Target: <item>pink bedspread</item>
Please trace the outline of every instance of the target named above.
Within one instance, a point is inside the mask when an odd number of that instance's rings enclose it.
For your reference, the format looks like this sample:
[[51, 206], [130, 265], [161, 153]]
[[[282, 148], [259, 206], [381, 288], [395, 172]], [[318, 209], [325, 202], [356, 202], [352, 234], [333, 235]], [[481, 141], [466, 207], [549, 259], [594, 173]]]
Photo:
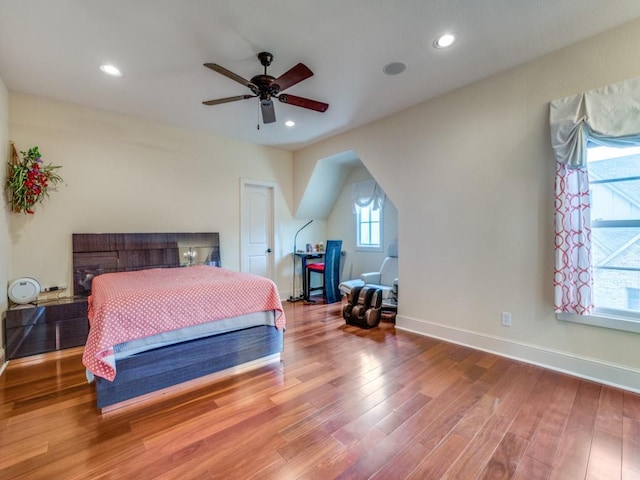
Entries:
[[189, 267], [143, 270], [133, 272], [111, 273], [95, 276], [92, 285], [92, 295], [88, 298], [90, 330], [83, 356], [83, 363], [93, 374], [113, 381], [116, 375], [116, 369], [113, 346], [120, 343], [206, 322], [255, 312], [271, 310], [277, 310], [276, 328], [282, 329], [285, 325], [285, 318], [276, 286], [271, 280], [251, 274], [237, 272], [215, 267], [198, 265]]

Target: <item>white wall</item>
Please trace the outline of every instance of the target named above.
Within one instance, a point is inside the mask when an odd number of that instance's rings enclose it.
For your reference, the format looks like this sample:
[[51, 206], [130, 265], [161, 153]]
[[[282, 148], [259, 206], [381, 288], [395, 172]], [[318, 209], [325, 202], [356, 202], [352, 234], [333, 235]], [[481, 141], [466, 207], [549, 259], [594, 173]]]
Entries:
[[[314, 160], [353, 149], [398, 207], [401, 252], [399, 262], [401, 285], [398, 327], [458, 342], [640, 391], [640, 360], [637, 334], [557, 321], [553, 312], [553, 205], [554, 161], [549, 139], [548, 116], [550, 100], [640, 75], [640, 63], [630, 60], [640, 58], [640, 20], [621, 27], [369, 125], [318, 143], [294, 154], [294, 184], [307, 176]], [[510, 329], [499, 324], [502, 311], [512, 312], [514, 325]]]
[[10, 113], [9, 134], [19, 151], [38, 145], [46, 163], [62, 165], [60, 173], [64, 181], [43, 205], [37, 206], [34, 215], [10, 214], [12, 257], [11, 277], [33, 276], [44, 286], [65, 283], [71, 286], [71, 233], [127, 232], [186, 232], [209, 231], [220, 232], [223, 267], [238, 270], [240, 265], [240, 178], [272, 182], [278, 185], [275, 194], [277, 240], [275, 245], [276, 281], [283, 296], [288, 294], [291, 272], [289, 239], [293, 239], [296, 224], [291, 223], [292, 181], [292, 154], [278, 149], [257, 146], [132, 118], [12, 92], [9, 96]]
[[[356, 182], [368, 180], [373, 178], [365, 166], [352, 168], [341, 192], [337, 198], [327, 223], [328, 238], [343, 240], [342, 248], [346, 253], [341, 280], [359, 278], [360, 274], [366, 272], [378, 271], [386, 255], [386, 248], [379, 252], [356, 251], [357, 242], [355, 218], [351, 196], [351, 185]], [[383, 236], [383, 242], [385, 246], [397, 237], [398, 222], [397, 217], [397, 211], [391, 199], [387, 196], [383, 211], [383, 221], [384, 225]]]
[[[6, 203], [6, 197], [4, 194], [4, 188], [7, 170], [6, 165], [9, 160], [9, 141], [8, 128], [9, 106], [9, 95], [1, 77], [0, 80], [0, 161], [2, 165], [0, 168], [0, 183], [3, 192], [2, 199], [0, 203], [3, 207], [0, 223], [0, 318], [3, 318], [8, 305], [7, 300], [7, 288], [11, 265], [11, 247], [9, 227], [9, 217], [10, 213]], [[0, 327], [0, 372], [1, 372], [5, 361], [4, 340], [4, 329]]]

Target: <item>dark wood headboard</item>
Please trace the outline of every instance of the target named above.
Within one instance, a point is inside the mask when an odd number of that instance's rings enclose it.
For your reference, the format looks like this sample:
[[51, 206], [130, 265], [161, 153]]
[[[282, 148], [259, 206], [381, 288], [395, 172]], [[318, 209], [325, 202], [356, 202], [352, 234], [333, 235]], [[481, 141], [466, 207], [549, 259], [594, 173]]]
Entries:
[[94, 234], [72, 234], [73, 258], [74, 295], [85, 296], [91, 293], [91, 281], [93, 277], [102, 273], [185, 266], [197, 264], [208, 264], [220, 266], [221, 262], [220, 257], [219, 234], [215, 233], [116, 233]]

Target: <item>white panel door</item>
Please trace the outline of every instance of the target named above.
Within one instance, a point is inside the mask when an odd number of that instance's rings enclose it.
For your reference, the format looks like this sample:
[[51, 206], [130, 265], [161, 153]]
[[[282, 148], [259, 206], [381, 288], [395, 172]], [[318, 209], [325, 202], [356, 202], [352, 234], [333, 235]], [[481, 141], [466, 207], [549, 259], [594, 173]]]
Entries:
[[272, 279], [273, 271], [273, 234], [274, 228], [273, 209], [274, 187], [267, 185], [255, 184], [243, 182], [242, 213], [242, 258], [241, 271], [252, 273]]

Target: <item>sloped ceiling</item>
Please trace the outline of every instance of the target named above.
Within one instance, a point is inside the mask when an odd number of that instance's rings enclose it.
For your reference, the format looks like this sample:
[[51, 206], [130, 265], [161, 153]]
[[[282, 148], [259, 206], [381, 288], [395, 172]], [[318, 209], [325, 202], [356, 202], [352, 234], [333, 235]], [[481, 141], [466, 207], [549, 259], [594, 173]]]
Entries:
[[319, 160], [316, 164], [310, 177], [303, 195], [299, 203], [294, 216], [298, 218], [319, 219], [327, 219], [332, 210], [337, 199], [344, 186], [352, 168], [363, 165], [354, 151], [347, 151], [336, 155]]

